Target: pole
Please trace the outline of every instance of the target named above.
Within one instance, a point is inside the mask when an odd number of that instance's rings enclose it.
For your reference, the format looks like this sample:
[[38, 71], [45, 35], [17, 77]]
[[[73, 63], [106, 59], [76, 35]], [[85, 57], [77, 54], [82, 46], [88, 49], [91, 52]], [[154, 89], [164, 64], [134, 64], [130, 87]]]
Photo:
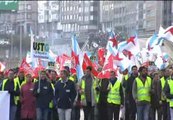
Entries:
[[22, 59], [22, 25], [20, 25], [20, 62]]

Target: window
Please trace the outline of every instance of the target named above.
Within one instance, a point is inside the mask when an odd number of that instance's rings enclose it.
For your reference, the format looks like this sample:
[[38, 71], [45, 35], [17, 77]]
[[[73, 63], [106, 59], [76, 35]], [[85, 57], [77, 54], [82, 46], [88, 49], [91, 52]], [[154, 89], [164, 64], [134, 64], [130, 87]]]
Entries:
[[72, 20], [72, 15], [70, 15], [70, 20]]
[[70, 19], [70, 15], [66, 15], [66, 19], [69, 20]]
[[67, 18], [65, 14], [64, 19], [65, 21]]
[[70, 6], [70, 11], [72, 11], [72, 6]]
[[82, 17], [80, 15], [79, 17], [79, 21], [82, 21]]
[[80, 6], [79, 8], [79, 12], [82, 12], [82, 8]]
[[29, 4], [27, 4], [27, 9], [30, 10], [31, 10], [31, 5]]
[[90, 11], [93, 11], [93, 6], [91, 6], [90, 9]]
[[93, 20], [93, 15], [90, 15], [90, 20]]
[[67, 11], [69, 11], [69, 7], [67, 7]]

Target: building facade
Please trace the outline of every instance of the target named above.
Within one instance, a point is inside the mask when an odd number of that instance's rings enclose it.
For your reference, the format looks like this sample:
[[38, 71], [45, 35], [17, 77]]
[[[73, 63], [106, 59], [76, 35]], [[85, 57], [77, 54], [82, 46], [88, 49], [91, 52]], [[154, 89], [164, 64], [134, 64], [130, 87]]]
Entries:
[[[39, 15], [38, 22], [41, 29], [41, 30], [38, 31], [44, 33], [44, 35], [51, 36], [52, 31], [56, 31], [54, 33], [59, 37], [55, 41], [56, 45], [57, 44], [60, 42], [68, 43], [70, 44], [70, 42], [72, 34], [74, 33], [78, 35], [78, 38], [79, 42], [85, 42], [87, 39], [89, 33], [93, 33], [97, 31], [98, 31], [99, 19], [99, 2], [97, 1], [57, 1], [53, 3], [52, 1], [45, 1], [43, 2], [39, 1], [38, 4], [38, 13]], [[54, 10], [51, 9], [54, 4], [55, 7], [55, 3], [57, 6], [58, 7]], [[50, 15], [51, 16], [57, 16], [55, 20], [51, 19]], [[46, 19], [47, 14], [49, 17]], [[40, 16], [44, 16], [42, 18], [42, 20]], [[54, 26], [55, 28], [55, 29], [53, 28]]]
[[139, 37], [147, 37], [151, 36], [154, 32], [158, 32], [159, 28], [163, 21], [162, 22], [163, 1], [101, 1], [100, 6], [100, 17], [101, 15], [100, 21], [102, 26], [102, 30], [104, 31], [109, 28], [109, 29], [113, 29], [116, 33], [116, 34], [121, 33], [128, 36], [128, 37], [137, 33]]

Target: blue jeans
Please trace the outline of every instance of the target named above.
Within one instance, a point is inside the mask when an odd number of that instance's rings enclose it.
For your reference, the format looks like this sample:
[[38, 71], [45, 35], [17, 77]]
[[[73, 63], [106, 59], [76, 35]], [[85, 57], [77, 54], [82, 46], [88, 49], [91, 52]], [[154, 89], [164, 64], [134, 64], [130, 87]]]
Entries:
[[173, 120], [173, 108], [170, 108], [170, 109], [171, 118], [170, 116], [171, 120]]
[[41, 108], [36, 108], [36, 112], [37, 120], [48, 120], [48, 115], [49, 109], [43, 108], [45, 109]]
[[142, 105], [137, 105], [137, 120], [149, 120], [149, 113], [150, 105], [148, 104], [144, 104]]
[[59, 120], [71, 120], [71, 113], [72, 109], [62, 109], [58, 108], [58, 110]]
[[17, 112], [17, 106], [13, 105], [15, 106], [10, 106], [10, 120], [15, 120], [16, 110]]

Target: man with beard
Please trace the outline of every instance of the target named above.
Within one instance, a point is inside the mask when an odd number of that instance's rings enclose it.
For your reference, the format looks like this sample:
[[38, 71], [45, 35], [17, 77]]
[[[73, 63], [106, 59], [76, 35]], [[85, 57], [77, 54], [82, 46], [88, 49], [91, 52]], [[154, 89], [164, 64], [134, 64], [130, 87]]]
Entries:
[[139, 68], [139, 72], [140, 74], [138, 78], [137, 76], [134, 82], [133, 81], [133, 86], [132, 91], [133, 97], [136, 103], [137, 109], [137, 120], [149, 120], [149, 111], [150, 107], [151, 97], [150, 92], [151, 94], [151, 88], [152, 82], [150, 77], [148, 77], [147, 72], [147, 68], [143, 66]]
[[133, 98], [132, 93], [132, 89], [133, 83], [135, 80], [135, 79], [138, 75], [138, 70], [136, 65], [134, 66], [132, 66], [131, 70], [132, 72], [130, 76], [126, 81], [124, 84], [125, 88], [125, 120], [135, 120], [136, 116], [136, 104], [134, 99]]

